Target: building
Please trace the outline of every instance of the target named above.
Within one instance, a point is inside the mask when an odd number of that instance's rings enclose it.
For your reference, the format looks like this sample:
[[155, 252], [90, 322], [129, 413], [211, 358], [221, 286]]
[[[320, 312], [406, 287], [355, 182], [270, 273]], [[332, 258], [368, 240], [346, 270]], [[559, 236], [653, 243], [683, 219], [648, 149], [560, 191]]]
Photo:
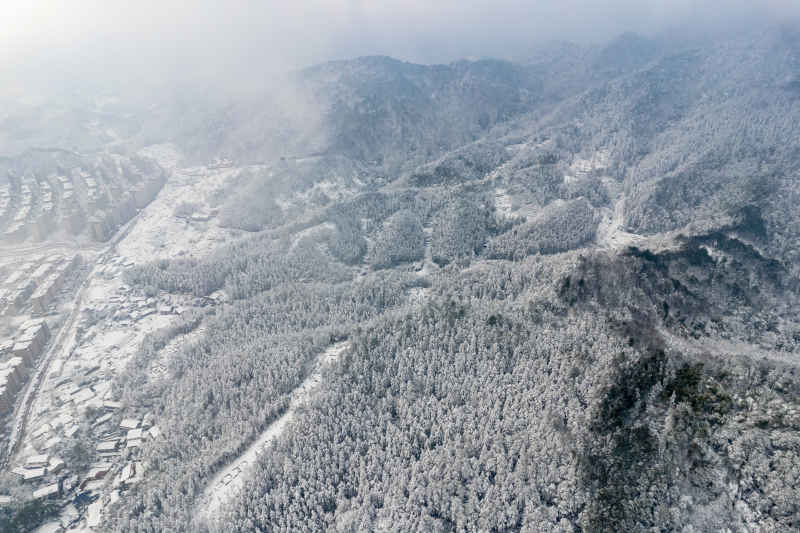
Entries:
[[91, 529], [95, 529], [101, 527], [102, 517], [102, 509], [103, 509], [101, 500], [97, 500], [89, 505], [87, 508], [87, 526]]
[[43, 350], [46, 343], [50, 337], [50, 331], [47, 325], [42, 319], [37, 320], [30, 320], [22, 325], [23, 333], [17, 340], [12, 350], [14, 355], [23, 359], [28, 366], [33, 366], [36, 361]]
[[27, 373], [24, 361], [19, 357], [13, 357], [1, 364], [0, 362], [0, 414], [4, 414], [13, 410], [16, 394], [23, 388]]
[[83, 483], [90, 481], [103, 479], [110, 470], [113, 464], [105, 462], [103, 463], [97, 463], [92, 467]]
[[27, 337], [40, 339], [45, 342], [49, 339], [51, 334], [48, 326], [45, 320], [41, 319], [30, 319], [22, 324], [20, 329], [24, 331], [23, 338], [27, 338]]
[[74, 204], [71, 209], [67, 209], [66, 212], [68, 213], [65, 217], [65, 224], [70, 233], [76, 235], [83, 231], [87, 223], [86, 214], [81, 208]]
[[110, 441], [105, 441], [100, 443], [96, 446], [96, 450], [103, 453], [112, 452], [117, 450], [118, 444], [118, 440], [114, 440]]
[[133, 195], [136, 207], [141, 209], [148, 205], [156, 196], [164, 184], [164, 179], [160, 176], [155, 176], [141, 182], [133, 189]]
[[52, 457], [54, 458], [50, 458], [48, 466], [48, 472], [52, 474], [56, 474], [62, 470], [65, 466], [65, 462], [61, 459], [57, 457]]
[[[11, 392], [12, 394], [16, 394], [22, 387], [25, 381], [27, 373], [25, 367], [23, 359], [19, 357], [13, 357], [8, 360], [0, 364], [0, 384], [4, 384]], [[10, 346], [13, 348], [13, 344]]]
[[125, 192], [119, 202], [115, 205], [111, 211], [115, 228], [125, 224], [136, 215], [136, 204], [133, 195], [127, 192]]
[[34, 364], [35, 358], [39, 355], [34, 353], [33, 345], [33, 341], [21, 341], [14, 344], [12, 352], [14, 356], [22, 359], [27, 367], [32, 367]]
[[72, 395], [72, 399], [73, 403], [77, 405], [93, 399], [95, 396], [94, 392], [88, 387], [79, 390], [79, 391]]
[[52, 426], [48, 423], [45, 422], [36, 428], [31, 434], [33, 438], [38, 438], [44, 436], [52, 430]]
[[46, 472], [46, 468], [37, 468], [33, 469], [25, 469], [23, 476], [23, 481], [35, 481], [44, 478]]
[[0, 358], [2, 358], [6, 355], [11, 353], [13, 346], [14, 342], [11, 340], [8, 340], [0, 342]]
[[31, 456], [26, 460], [25, 467], [31, 469], [42, 468], [48, 466], [49, 462], [49, 456], [41, 454]]
[[94, 426], [98, 426], [108, 421], [112, 418], [112, 414], [110, 413], [106, 413], [95, 420], [92, 425]]
[[105, 242], [110, 238], [113, 232], [108, 216], [104, 211], [100, 210], [90, 217], [88, 221], [89, 229], [92, 239], [98, 242]]
[[120, 428], [126, 430], [130, 430], [135, 429], [139, 427], [139, 421], [135, 419], [123, 419], [120, 424]]
[[59, 483], [55, 483], [40, 488], [33, 492], [34, 499], [42, 499], [49, 498], [60, 495]]
[[25, 306], [30, 296], [36, 288], [36, 284], [34, 280], [30, 279], [20, 283], [12, 294], [10, 299], [14, 309], [19, 310]]
[[41, 282], [37, 288], [30, 296], [29, 302], [34, 312], [44, 313], [63, 285], [64, 275], [65, 270], [62, 265], [52, 272], [45, 278]]
[[118, 476], [115, 480], [114, 487], [118, 487], [122, 485], [130, 484], [135, 478], [137, 472], [135, 463], [131, 461], [126, 464], [123, 468]]
[[35, 271], [31, 274], [31, 278], [37, 280], [43, 278], [50, 270], [53, 266], [51, 262], [44, 262], [39, 265]]

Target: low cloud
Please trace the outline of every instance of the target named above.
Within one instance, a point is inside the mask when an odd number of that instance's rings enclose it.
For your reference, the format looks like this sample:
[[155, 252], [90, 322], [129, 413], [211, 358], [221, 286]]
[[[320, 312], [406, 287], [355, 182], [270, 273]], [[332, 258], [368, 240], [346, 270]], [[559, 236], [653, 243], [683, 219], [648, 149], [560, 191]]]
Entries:
[[198, 0], [187, 2], [180, 0], [74, 0], [70, 2], [43, 0], [12, 0], [0, 6], [0, 56], [7, 82], [33, 79], [50, 86], [105, 77], [111, 82], [163, 80], [215, 80], [221, 83], [256, 83], [281, 71], [331, 59], [376, 54], [384, 54], [422, 63], [447, 62], [463, 57], [488, 56], [520, 59], [542, 41], [602, 42], [622, 32], [631, 30], [651, 36], [674, 29], [702, 34], [782, 22], [800, 16], [800, 3], [793, 0], [655, 0], [478, 0], [470, 2], [451, 0], [381, 0], [302, 0], [298, 2], [235, 0], [222, 1]]

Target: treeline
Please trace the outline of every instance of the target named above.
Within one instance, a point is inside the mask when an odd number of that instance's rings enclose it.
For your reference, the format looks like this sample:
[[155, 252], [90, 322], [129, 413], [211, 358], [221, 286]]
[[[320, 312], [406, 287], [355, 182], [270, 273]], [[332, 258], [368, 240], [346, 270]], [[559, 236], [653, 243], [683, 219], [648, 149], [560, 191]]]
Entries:
[[287, 239], [273, 239], [268, 235], [260, 235], [222, 248], [208, 258], [198, 260], [194, 259], [164, 260], [135, 267], [126, 272], [126, 282], [147, 292], [162, 290], [169, 292], [186, 293], [198, 296], [207, 296], [217, 290], [224, 289], [234, 299], [246, 298], [292, 280], [342, 282], [350, 277], [350, 271], [343, 266], [330, 260], [329, 256], [319, 249], [316, 242], [304, 240], [293, 248]]

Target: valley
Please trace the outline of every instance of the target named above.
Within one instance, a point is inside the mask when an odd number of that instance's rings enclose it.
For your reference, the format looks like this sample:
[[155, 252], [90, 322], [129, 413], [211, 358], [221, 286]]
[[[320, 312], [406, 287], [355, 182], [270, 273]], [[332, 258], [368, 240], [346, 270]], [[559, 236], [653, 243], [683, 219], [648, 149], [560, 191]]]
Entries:
[[[96, 148], [30, 148], [2, 158], [0, 170], [0, 409], [5, 413], [0, 481], [0, 526], [45, 532], [262, 531], [796, 531], [800, 525], [800, 357], [800, 146], [800, 102], [792, 77], [800, 56], [800, 29], [774, 29], [695, 42], [624, 34], [603, 45], [549, 45], [525, 60], [464, 59], [441, 65], [415, 64], [379, 55], [325, 62], [232, 94], [186, 89], [109, 107], [103, 120], [77, 104], [72, 116], [83, 116]], [[50, 139], [73, 127], [54, 121]]]

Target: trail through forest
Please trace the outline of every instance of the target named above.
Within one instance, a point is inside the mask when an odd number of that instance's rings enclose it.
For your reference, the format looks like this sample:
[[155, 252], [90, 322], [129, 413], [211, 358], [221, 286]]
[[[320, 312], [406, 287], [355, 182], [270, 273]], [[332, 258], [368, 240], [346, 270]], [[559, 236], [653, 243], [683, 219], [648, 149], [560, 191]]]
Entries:
[[195, 520], [199, 525], [204, 523], [210, 527], [217, 525], [226, 508], [235, 500], [253, 469], [260, 455], [266, 451], [270, 443], [282, 433], [293, 419], [297, 409], [307, 403], [313, 392], [321, 384], [323, 371], [336, 361], [349, 346], [349, 341], [343, 341], [330, 346], [316, 358], [312, 371], [292, 393], [289, 407], [284, 414], [268, 426], [256, 440], [239, 456], [222, 469], [211, 479], [198, 502], [195, 511]]

